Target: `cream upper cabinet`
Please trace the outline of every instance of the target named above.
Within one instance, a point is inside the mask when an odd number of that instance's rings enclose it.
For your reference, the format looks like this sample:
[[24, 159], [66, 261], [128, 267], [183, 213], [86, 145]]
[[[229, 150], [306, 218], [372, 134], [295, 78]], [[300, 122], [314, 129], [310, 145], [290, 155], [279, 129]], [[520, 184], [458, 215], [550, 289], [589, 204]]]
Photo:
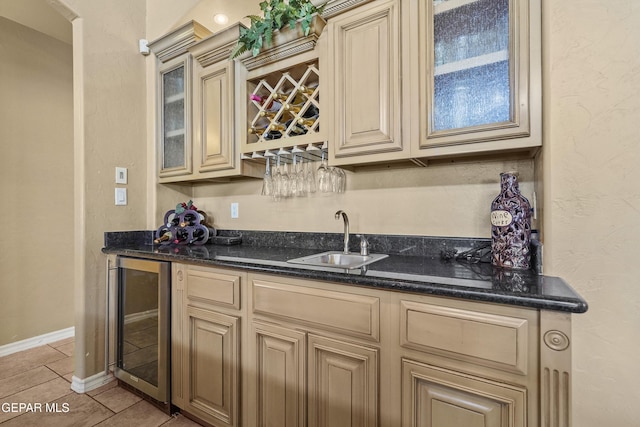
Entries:
[[402, 92], [403, 68], [401, 50], [401, 4], [399, 0], [371, 2], [330, 19], [328, 25], [329, 47], [328, 63], [330, 96], [333, 107], [333, 130], [329, 147], [330, 162], [337, 165], [407, 158], [409, 154], [409, 143], [403, 139], [402, 124], [403, 97]]
[[192, 47], [190, 51], [194, 58], [193, 82], [194, 100], [193, 128], [194, 132], [194, 175], [201, 178], [214, 178], [240, 172], [240, 163], [235, 142], [234, 116], [235, 100], [235, 62], [229, 59], [230, 52], [237, 41], [241, 24], [236, 24], [228, 29], [204, 40]]
[[411, 86], [414, 90], [412, 104], [413, 157], [433, 157], [510, 150], [528, 150], [532, 152], [541, 144], [540, 0], [479, 0], [421, 1], [411, 0], [411, 11], [414, 21], [411, 51], [416, 53], [412, 55], [413, 69]]
[[160, 144], [159, 173], [161, 177], [172, 177], [188, 175], [192, 172], [191, 149], [191, 136], [190, 116], [191, 112], [190, 81], [187, 77], [191, 71], [191, 59], [189, 55], [184, 55], [166, 63], [160, 70], [160, 76], [161, 82], [159, 91], [160, 109], [159, 126]]
[[[235, 61], [229, 59], [231, 51], [236, 44], [242, 24], [236, 24], [213, 35], [193, 21], [150, 45], [152, 50], [160, 60], [157, 96], [158, 104], [158, 174], [160, 183], [166, 183], [246, 176], [261, 177], [261, 173], [252, 162], [240, 163], [240, 153], [238, 148], [235, 107], [238, 96]], [[173, 42], [172, 56], [169, 60], [160, 48]], [[175, 52], [181, 52], [179, 56], [175, 57]]]
[[187, 48], [212, 33], [195, 21], [191, 21], [148, 45], [158, 60], [158, 75], [156, 95], [157, 105], [157, 135], [158, 141], [157, 150], [158, 172], [160, 182], [180, 181], [191, 174], [193, 170], [192, 153], [192, 90], [191, 86], [192, 58]]
[[471, 156], [495, 152], [520, 152], [530, 157], [541, 144], [541, 0], [397, 0], [390, 1], [350, 2], [330, 1], [327, 5], [329, 47], [328, 65], [330, 103], [334, 106], [332, 131], [330, 135], [330, 162], [337, 165], [353, 165], [411, 160], [420, 166], [437, 157]]

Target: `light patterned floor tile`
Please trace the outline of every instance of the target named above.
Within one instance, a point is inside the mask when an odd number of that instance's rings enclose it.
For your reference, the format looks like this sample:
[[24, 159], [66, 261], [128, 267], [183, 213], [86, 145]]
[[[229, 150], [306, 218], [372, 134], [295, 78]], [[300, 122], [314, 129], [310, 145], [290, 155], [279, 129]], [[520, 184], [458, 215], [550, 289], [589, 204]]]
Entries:
[[142, 400], [110, 418], [97, 425], [101, 427], [120, 427], [124, 426], [147, 427], [157, 427], [163, 424], [169, 420], [170, 416], [162, 412], [151, 404], [143, 400]]
[[[5, 403], [10, 405], [14, 403], [35, 404], [37, 403], [43, 405], [46, 403], [51, 402], [69, 394], [73, 393], [68, 382], [59, 377], [52, 380], [0, 399], [0, 406]], [[0, 423], [23, 414], [19, 412], [10, 410], [8, 411], [0, 411]]]
[[67, 427], [88, 427], [93, 426], [113, 416], [113, 412], [109, 410], [94, 400], [90, 397], [83, 394], [73, 393], [56, 400], [48, 405], [43, 405], [43, 410], [39, 412], [26, 413], [10, 420], [2, 425], [2, 427], [11, 427], [15, 426], [26, 427], [39, 427], [44, 426]]
[[69, 337], [71, 338], [68, 338], [51, 343], [48, 345], [54, 348], [57, 348], [63, 345], [64, 345], [75, 342], [74, 341], [74, 337]]
[[118, 380], [113, 380], [108, 383], [101, 386], [93, 390], [86, 392], [87, 395], [93, 397], [97, 395], [115, 387], [117, 387], [118, 382], [116, 381]]
[[67, 356], [60, 352], [46, 345], [13, 354], [0, 358], [0, 379], [7, 378], [30, 370], [42, 365], [66, 358]]
[[71, 342], [55, 347], [56, 350], [61, 352], [68, 356], [73, 356], [74, 352], [75, 342]]
[[25, 372], [0, 380], [0, 398], [3, 398], [30, 388], [37, 385], [50, 381], [58, 377], [57, 375], [49, 369], [43, 366], [41, 366]]
[[176, 415], [172, 416], [170, 420], [162, 425], [162, 427], [197, 427], [201, 425], [197, 423], [188, 418], [181, 414]]
[[142, 398], [120, 387], [115, 387], [93, 397], [96, 400], [111, 410], [116, 413], [120, 412], [125, 409], [142, 400]]
[[47, 367], [52, 370], [56, 373], [61, 376], [74, 372], [74, 357], [66, 357], [66, 358], [50, 363], [46, 364]]

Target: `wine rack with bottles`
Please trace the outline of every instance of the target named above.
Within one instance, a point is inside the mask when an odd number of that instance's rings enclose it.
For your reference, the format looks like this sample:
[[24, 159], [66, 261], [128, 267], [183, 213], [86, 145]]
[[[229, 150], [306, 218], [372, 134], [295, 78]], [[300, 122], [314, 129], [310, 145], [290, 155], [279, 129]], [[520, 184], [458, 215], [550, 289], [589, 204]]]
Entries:
[[199, 211], [188, 209], [178, 214], [173, 210], [166, 212], [163, 225], [158, 228], [156, 232], [154, 243], [162, 245], [203, 245], [209, 242], [212, 238], [216, 236], [216, 230], [207, 221], [206, 215]]
[[321, 131], [320, 84], [320, 74], [317, 58], [312, 61], [300, 64], [287, 69], [274, 71], [268, 74], [247, 80], [247, 118], [246, 141], [242, 150], [243, 154], [316, 143], [320, 143], [326, 139]]

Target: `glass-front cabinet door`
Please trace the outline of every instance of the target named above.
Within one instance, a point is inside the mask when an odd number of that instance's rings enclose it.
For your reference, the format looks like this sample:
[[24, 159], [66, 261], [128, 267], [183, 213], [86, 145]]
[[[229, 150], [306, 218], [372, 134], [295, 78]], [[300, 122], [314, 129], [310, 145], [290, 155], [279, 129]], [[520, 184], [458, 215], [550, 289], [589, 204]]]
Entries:
[[169, 177], [190, 174], [192, 169], [191, 160], [191, 141], [190, 116], [191, 112], [190, 84], [190, 56], [184, 55], [164, 64], [160, 70], [159, 93], [158, 99], [160, 100], [159, 113], [159, 134], [160, 138], [159, 157], [159, 177]]
[[[532, 136], [532, 103], [539, 112], [539, 99], [533, 99], [539, 88], [539, 59], [533, 62], [537, 69], [531, 67], [531, 23], [530, 2], [537, 4], [537, 0], [429, 0], [418, 2], [419, 38], [419, 81], [420, 125], [419, 150], [427, 149], [443, 155], [479, 151], [488, 151], [540, 145], [540, 136], [536, 130]], [[476, 143], [484, 143], [484, 147], [477, 147]], [[539, 39], [539, 27], [536, 34]]]

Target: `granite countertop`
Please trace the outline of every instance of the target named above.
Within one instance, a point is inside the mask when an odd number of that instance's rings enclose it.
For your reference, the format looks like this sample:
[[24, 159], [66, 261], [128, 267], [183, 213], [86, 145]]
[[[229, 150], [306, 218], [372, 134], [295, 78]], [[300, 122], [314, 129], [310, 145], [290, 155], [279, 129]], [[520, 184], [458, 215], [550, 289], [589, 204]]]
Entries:
[[[211, 244], [199, 246], [152, 245], [153, 232], [106, 232], [103, 253], [175, 262], [184, 262], [236, 268], [257, 272], [270, 273], [315, 280], [325, 280], [344, 284], [442, 296], [574, 313], [585, 313], [588, 308], [586, 301], [561, 278], [537, 274], [535, 270], [505, 270], [494, 268], [487, 262], [477, 262], [476, 256], [452, 258], [445, 254], [486, 254], [488, 239], [437, 238], [410, 236], [368, 236], [372, 253], [387, 253], [388, 257], [362, 268], [347, 270], [338, 268], [310, 266], [288, 263], [287, 260], [342, 248], [342, 235], [329, 233], [296, 233], [237, 231], [228, 232], [228, 236], [242, 234], [242, 244], [229, 246]], [[358, 238], [352, 237], [350, 250], [357, 252]], [[534, 255], [534, 264], [538, 261]]]

